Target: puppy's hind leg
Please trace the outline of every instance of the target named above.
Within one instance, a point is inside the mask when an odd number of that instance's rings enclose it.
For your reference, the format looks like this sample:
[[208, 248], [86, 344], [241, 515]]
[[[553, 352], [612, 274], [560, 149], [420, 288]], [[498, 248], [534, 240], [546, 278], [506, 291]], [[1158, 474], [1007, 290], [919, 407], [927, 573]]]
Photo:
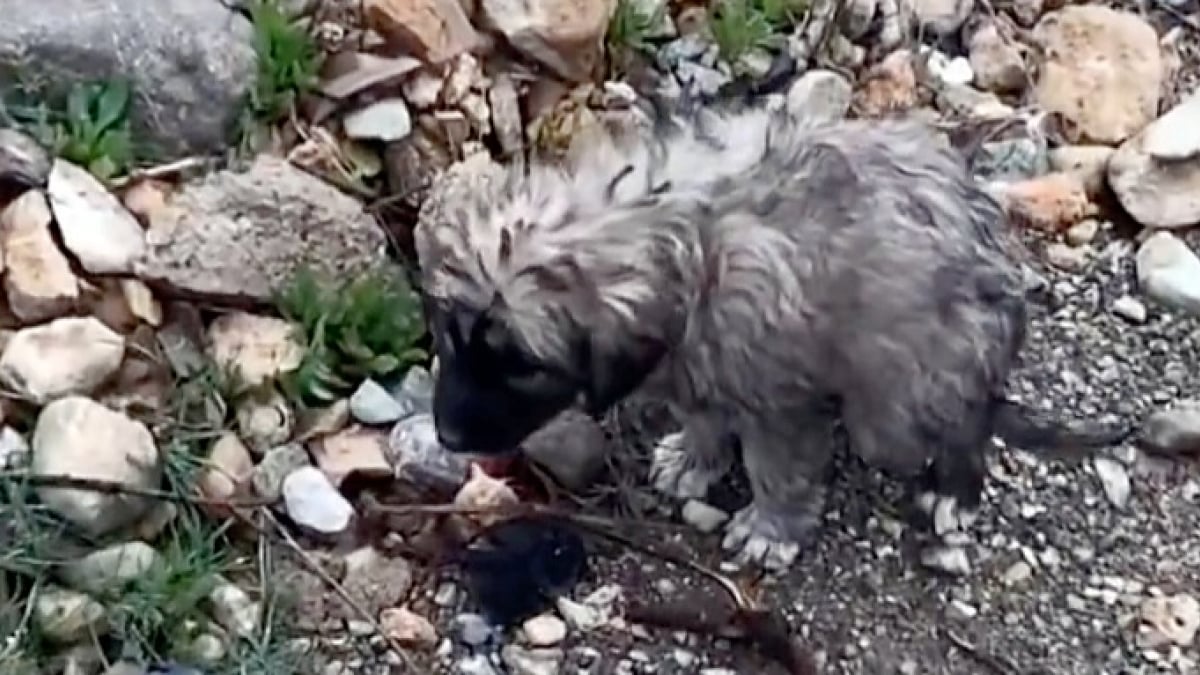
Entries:
[[709, 487], [719, 481], [728, 471], [732, 465], [734, 440], [727, 425], [715, 413], [698, 411], [686, 414], [683, 431], [669, 434], [658, 441], [653, 451], [651, 478], [657, 490], [668, 495], [682, 499], [703, 498]]
[[768, 417], [749, 419], [739, 428], [745, 467], [753, 495], [751, 503], [735, 515], [727, 526], [722, 545], [728, 551], [734, 552], [738, 562], [744, 564], [757, 563], [770, 570], [781, 570], [791, 566], [801, 549], [811, 541], [822, 518], [825, 504], [826, 474], [833, 454], [836, 417], [823, 407], [799, 415], [781, 413]]

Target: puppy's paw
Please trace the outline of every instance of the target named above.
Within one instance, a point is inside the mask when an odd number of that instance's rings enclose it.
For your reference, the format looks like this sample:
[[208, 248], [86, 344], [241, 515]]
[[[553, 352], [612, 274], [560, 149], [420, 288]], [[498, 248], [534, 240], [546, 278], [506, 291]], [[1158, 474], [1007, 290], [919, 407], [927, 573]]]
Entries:
[[963, 537], [978, 518], [978, 511], [960, 507], [956, 498], [931, 492], [922, 492], [917, 499], [917, 505], [920, 511], [929, 519], [933, 532], [937, 537], [954, 539]]
[[706, 495], [708, 488], [720, 479], [721, 472], [700, 466], [688, 451], [685, 432], [676, 432], [663, 437], [654, 447], [651, 471], [651, 479], [656, 489], [664, 494], [681, 499], [701, 499]]
[[793, 564], [800, 551], [810, 540], [816, 525], [805, 518], [778, 514], [751, 504], [734, 515], [727, 526], [721, 546], [727, 551], [734, 553], [735, 561], [741, 565], [757, 564], [770, 571], [784, 571]]

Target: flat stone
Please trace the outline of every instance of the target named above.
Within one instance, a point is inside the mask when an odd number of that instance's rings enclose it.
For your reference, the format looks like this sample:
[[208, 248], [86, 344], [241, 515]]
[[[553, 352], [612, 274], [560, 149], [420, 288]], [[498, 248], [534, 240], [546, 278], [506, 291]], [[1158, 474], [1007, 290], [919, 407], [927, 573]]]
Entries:
[[8, 205], [0, 214], [0, 223], [3, 255], [4, 285], [10, 308], [16, 317], [27, 323], [38, 323], [68, 313], [79, 299], [79, 284], [66, 258], [53, 239], [50, 228], [52, 217], [45, 194], [38, 190], [29, 190]]
[[47, 189], [52, 210], [66, 248], [75, 256], [86, 271], [96, 274], [125, 274], [133, 271], [135, 261], [144, 254], [146, 247], [145, 234], [141, 226], [114, 195], [87, 171], [63, 159], [56, 159], [52, 167]]
[[1200, 92], [1188, 98], [1118, 148], [1107, 164], [1108, 182], [1122, 207], [1143, 226], [1158, 228], [1188, 227], [1200, 223], [1200, 141], [1196, 137], [1200, 128]]

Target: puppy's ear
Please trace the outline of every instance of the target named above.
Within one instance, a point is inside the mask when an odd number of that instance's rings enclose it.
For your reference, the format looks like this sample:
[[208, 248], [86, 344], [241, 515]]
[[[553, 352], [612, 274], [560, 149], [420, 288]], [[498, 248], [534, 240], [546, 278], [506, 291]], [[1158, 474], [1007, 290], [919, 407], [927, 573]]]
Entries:
[[583, 400], [586, 412], [593, 417], [599, 417], [616, 403], [636, 390], [657, 366], [666, 351], [665, 344], [661, 341], [643, 337], [631, 337], [616, 344], [611, 343], [599, 344], [590, 339], [584, 339], [579, 348], [579, 363], [583, 381]]

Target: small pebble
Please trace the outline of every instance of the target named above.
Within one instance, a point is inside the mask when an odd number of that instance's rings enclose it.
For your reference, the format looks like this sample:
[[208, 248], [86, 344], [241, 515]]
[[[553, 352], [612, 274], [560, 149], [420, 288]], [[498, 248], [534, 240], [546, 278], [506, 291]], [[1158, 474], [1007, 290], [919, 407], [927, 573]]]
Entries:
[[528, 643], [535, 647], [548, 647], [556, 645], [565, 638], [567, 631], [567, 626], [561, 619], [549, 614], [544, 614], [528, 619], [522, 626], [522, 630]]
[[1119, 298], [1113, 302], [1112, 307], [1113, 313], [1127, 320], [1132, 323], [1139, 324], [1146, 322], [1148, 313], [1145, 305], [1142, 301], [1132, 296], [1126, 295]]

